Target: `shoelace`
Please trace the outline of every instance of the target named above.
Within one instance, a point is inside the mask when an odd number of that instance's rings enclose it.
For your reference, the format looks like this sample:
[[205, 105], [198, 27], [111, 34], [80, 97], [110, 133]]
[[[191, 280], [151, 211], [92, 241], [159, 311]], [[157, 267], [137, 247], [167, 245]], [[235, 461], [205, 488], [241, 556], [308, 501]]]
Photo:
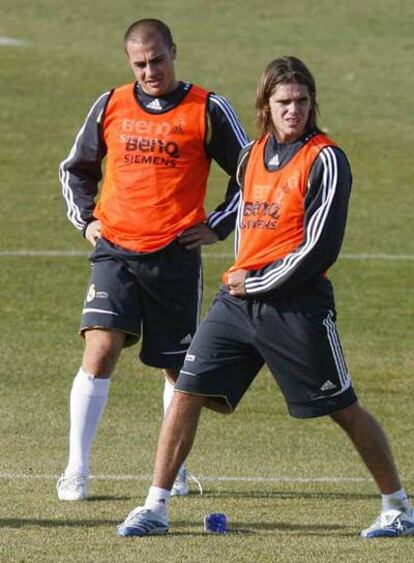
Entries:
[[64, 489], [73, 487], [84, 486], [85, 482], [88, 478], [88, 476], [86, 475], [74, 475], [66, 477], [63, 474], [58, 480], [57, 484], [57, 488], [61, 487]]
[[203, 489], [201, 483], [198, 479], [197, 477], [196, 477], [192, 474], [188, 472], [187, 473], [188, 477], [195, 482], [199, 490], [201, 496], [202, 494], [203, 496]]

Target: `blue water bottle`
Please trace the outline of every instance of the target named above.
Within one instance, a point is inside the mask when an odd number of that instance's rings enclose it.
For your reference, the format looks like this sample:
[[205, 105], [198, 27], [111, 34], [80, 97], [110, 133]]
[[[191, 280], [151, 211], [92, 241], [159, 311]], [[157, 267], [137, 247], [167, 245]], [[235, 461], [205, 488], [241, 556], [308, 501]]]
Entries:
[[212, 513], [205, 516], [204, 521], [204, 531], [211, 533], [224, 534], [228, 532], [227, 519], [226, 514], [222, 513]]

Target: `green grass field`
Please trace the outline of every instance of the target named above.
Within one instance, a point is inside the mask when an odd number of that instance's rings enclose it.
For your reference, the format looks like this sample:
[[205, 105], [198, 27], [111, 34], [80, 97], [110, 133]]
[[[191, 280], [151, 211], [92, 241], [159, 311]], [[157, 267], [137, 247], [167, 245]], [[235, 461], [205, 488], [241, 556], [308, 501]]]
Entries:
[[[413, 166], [414, 118], [412, 110], [414, 39], [414, 4], [408, 0], [307, 0], [268, 2], [263, 0], [154, 2], [55, 0], [0, 0], [1, 118], [0, 205], [0, 562], [247, 562], [413, 562], [414, 539], [362, 541], [357, 534], [376, 517], [380, 502], [375, 486], [341, 431], [328, 420], [292, 420], [267, 370], [261, 372], [235, 414], [229, 418], [205, 411], [188, 467], [203, 483], [205, 493], [171, 501], [171, 534], [165, 538], [117, 539], [114, 530], [129, 510], [144, 500], [150, 480], [155, 445], [162, 416], [161, 400], [162, 384], [159, 373], [138, 363], [138, 347], [125, 350], [112, 383], [110, 400], [92, 453], [91, 499], [84, 503], [61, 503], [56, 500], [55, 482], [67, 459], [68, 393], [82, 355], [82, 342], [76, 333], [88, 275], [87, 244], [67, 221], [57, 178], [57, 165], [66, 155], [91, 103], [101, 92], [131, 79], [121, 48], [122, 33], [134, 19], [157, 16], [171, 25], [178, 45], [177, 76], [214, 90], [230, 98], [252, 138], [255, 88], [262, 69], [272, 59], [287, 53], [301, 57], [311, 68], [319, 85], [320, 122], [347, 152], [353, 168], [354, 186], [348, 228], [342, 255], [330, 274], [336, 288], [339, 328], [357, 393], [387, 430], [407, 491], [414, 496], [412, 417], [414, 403], [413, 354]], [[231, 239], [205, 250], [205, 308], [211, 301], [224, 268], [231, 264]], [[211, 537], [203, 532], [203, 517], [211, 511], [228, 513], [231, 534]], [[219, 201], [225, 178], [214, 168], [209, 187], [208, 207]], [[21, 46], [2, 45], [4, 37], [25, 41]]]

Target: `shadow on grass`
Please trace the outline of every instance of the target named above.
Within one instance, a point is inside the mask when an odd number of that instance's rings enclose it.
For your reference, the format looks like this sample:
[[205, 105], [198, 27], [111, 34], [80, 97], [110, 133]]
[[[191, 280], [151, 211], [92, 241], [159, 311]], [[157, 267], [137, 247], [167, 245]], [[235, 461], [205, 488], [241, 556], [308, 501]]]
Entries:
[[91, 527], [110, 526], [116, 527], [119, 524], [119, 520], [96, 520], [89, 519], [81, 520], [77, 519], [72, 520], [66, 519], [47, 519], [25, 518], [10, 518], [6, 519], [0, 518], [0, 528], [6, 527], [15, 528], [33, 527], [50, 528], [55, 528], [59, 527], [68, 528]]
[[[232, 536], [237, 535], [251, 535], [263, 532], [282, 532], [294, 535], [306, 535], [325, 536], [334, 532], [335, 536], [350, 537], [357, 535], [355, 531], [352, 530], [350, 526], [335, 524], [324, 523], [314, 524], [297, 524], [290, 522], [260, 522], [246, 524], [241, 522], [231, 521], [229, 526], [229, 530], [228, 534], [223, 534], [224, 536], [228, 535]], [[208, 535], [204, 532], [175, 532], [175, 528], [187, 528], [192, 525], [187, 521], [179, 521], [173, 520], [171, 524], [171, 533], [174, 535]], [[214, 536], [219, 536], [222, 534], [214, 534]]]
[[[237, 522], [231, 522], [230, 528], [228, 534], [214, 534], [214, 537], [241, 535], [250, 535], [263, 532], [281, 532], [293, 534], [326, 536], [330, 532], [335, 532], [335, 535], [348, 536], [354, 536], [355, 532], [350, 532], [348, 527], [340, 525], [334, 525], [326, 523], [314, 524], [298, 524], [282, 522], [267, 523], [259, 522], [251, 524], [247, 527], [245, 523]], [[113, 527], [115, 536], [116, 526], [119, 524], [119, 520], [98, 519], [47, 519], [25, 518], [5, 518], [0, 520], [0, 528], [22, 528], [29, 527], [52, 528], [58, 528]], [[203, 531], [201, 522], [196, 523], [185, 520], [173, 520], [171, 524], [171, 530], [169, 535], [180, 536], [209, 536], [213, 535]], [[186, 528], [186, 531], [176, 531], [177, 528]], [[194, 531], [188, 531], [188, 528], [194, 528]]]
[[[364, 493], [342, 492], [324, 492], [312, 491], [310, 492], [298, 491], [222, 491], [204, 489], [203, 496], [211, 498], [241, 498], [264, 499], [273, 499], [277, 500], [286, 499], [316, 499], [320, 501], [325, 499], [330, 500], [334, 499], [339, 500], [360, 500], [365, 501], [379, 498], [379, 493]], [[196, 492], [193, 496], [197, 496]]]
[[95, 502], [110, 501], [131, 500], [133, 496], [129, 496], [123, 495], [124, 496], [106, 495], [92, 495], [87, 498], [86, 502]]
[[253, 524], [249, 524], [247, 529], [245, 524], [237, 522], [231, 524], [231, 532], [237, 534], [268, 532], [282, 532], [293, 535], [322, 536], [326, 536], [334, 533], [335, 536], [348, 537], [352, 537], [358, 534], [353, 530], [349, 526], [325, 523], [313, 524], [295, 524], [291, 522], [282, 522], [268, 523], [258, 522]]

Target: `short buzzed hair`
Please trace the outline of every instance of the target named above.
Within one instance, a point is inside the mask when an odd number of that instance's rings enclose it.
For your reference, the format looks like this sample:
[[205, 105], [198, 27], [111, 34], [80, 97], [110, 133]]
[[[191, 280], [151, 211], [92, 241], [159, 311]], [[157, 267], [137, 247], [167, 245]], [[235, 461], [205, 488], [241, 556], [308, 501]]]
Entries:
[[126, 46], [128, 42], [133, 41], [139, 42], [142, 38], [142, 35], [151, 36], [157, 33], [160, 35], [168, 48], [173, 48], [175, 45], [170, 28], [165, 23], [160, 20], [151, 18], [147, 18], [138, 20], [132, 23], [125, 32], [123, 42], [124, 48], [126, 51]]

